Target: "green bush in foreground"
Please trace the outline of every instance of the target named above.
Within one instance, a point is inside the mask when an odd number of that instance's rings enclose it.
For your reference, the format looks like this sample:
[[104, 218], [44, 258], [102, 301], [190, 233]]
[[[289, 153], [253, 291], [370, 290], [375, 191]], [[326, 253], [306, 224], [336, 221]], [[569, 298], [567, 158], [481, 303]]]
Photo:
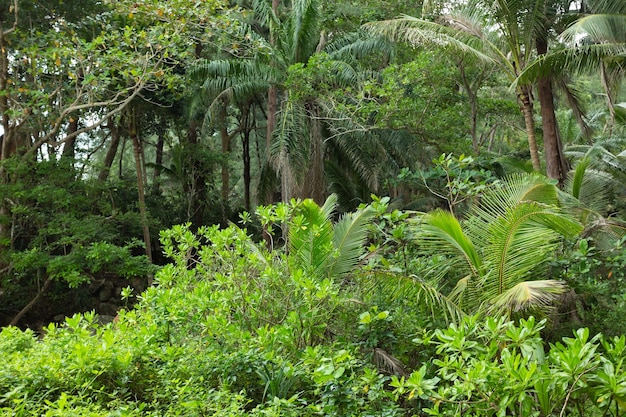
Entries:
[[[42, 338], [9, 326], [0, 332], [0, 413], [9, 416], [367, 416], [455, 415], [500, 416], [623, 415], [626, 403], [625, 336], [608, 340], [581, 330], [546, 349], [539, 333], [545, 324], [530, 318], [516, 324], [505, 319], [468, 317], [448, 328], [421, 332], [418, 338], [389, 325], [421, 320], [419, 316], [399, 317], [353, 298], [364, 291], [354, 287], [361, 281], [347, 274], [359, 260], [368, 213], [363, 210], [331, 224], [332, 204], [319, 208], [310, 201], [265, 209], [265, 219], [282, 224], [289, 240], [284, 248], [270, 250], [252, 240], [246, 231], [237, 227], [200, 229], [196, 234], [181, 226], [162, 233], [162, 244], [174, 263], [164, 267], [155, 278], [156, 285], [142, 294], [135, 310], [120, 313], [115, 322], [102, 327], [92, 313], [68, 318], [63, 326], [48, 325]], [[420, 357], [412, 373], [396, 368], [397, 375], [386, 374], [374, 365], [372, 351], [383, 357], [377, 341], [397, 339], [397, 343], [384, 346], [399, 357], [406, 357], [406, 352], [394, 352], [392, 348], [411, 344], [406, 338], [414, 338], [414, 353]]]

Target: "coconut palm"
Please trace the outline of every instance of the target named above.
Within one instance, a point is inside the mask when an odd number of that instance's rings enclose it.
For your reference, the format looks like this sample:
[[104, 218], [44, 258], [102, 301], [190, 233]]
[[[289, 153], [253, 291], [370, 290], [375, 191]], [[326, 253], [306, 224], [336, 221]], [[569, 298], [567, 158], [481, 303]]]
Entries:
[[[564, 282], [544, 279], [548, 260], [563, 238], [576, 236], [582, 229], [581, 225], [558, 207], [558, 188], [551, 182], [538, 174], [512, 176], [503, 186], [492, 189], [473, 210], [467, 220], [461, 222], [451, 213], [439, 210], [425, 215], [415, 227], [416, 237], [424, 253], [445, 253], [449, 273], [441, 275], [439, 284], [445, 287], [452, 285], [452, 290], [446, 294], [446, 299], [460, 307], [464, 312], [471, 313], [481, 310], [491, 314], [510, 314], [523, 310], [544, 309], [565, 289]], [[456, 279], [451, 283], [445, 280]]]
[[[495, 0], [491, 6], [480, 0], [473, 0], [461, 6], [450, 9], [435, 21], [406, 16], [396, 19], [366, 24], [365, 28], [373, 34], [386, 36], [396, 41], [405, 41], [413, 45], [427, 45], [445, 48], [452, 53], [476, 58], [499, 69], [513, 84], [533, 56], [535, 34], [542, 15], [542, 0], [529, 1], [523, 0]], [[516, 92], [524, 118], [533, 168], [539, 172], [541, 166], [536, 142], [531, 83], [516, 83]]]
[[560, 38], [565, 47], [543, 54], [524, 69], [518, 80], [523, 83], [564, 72], [578, 73], [599, 72], [606, 95], [610, 114], [609, 127], [615, 122], [614, 93], [616, 87], [624, 77], [626, 65], [626, 4], [622, 2], [614, 2], [603, 0], [587, 0], [574, 22], [561, 32]]

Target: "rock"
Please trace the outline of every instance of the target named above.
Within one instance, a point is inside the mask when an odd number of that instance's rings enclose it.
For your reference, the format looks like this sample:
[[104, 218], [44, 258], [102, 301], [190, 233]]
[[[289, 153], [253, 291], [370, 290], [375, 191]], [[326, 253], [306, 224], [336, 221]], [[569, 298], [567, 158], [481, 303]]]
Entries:
[[104, 316], [111, 316], [115, 317], [117, 314], [118, 308], [119, 307], [115, 305], [110, 303], [105, 303], [103, 302], [98, 305], [98, 307], [97, 311], [99, 315]]
[[55, 315], [52, 319], [52, 322], [61, 323], [65, 321], [66, 315], [64, 314], [57, 314], [59, 315]]
[[95, 321], [100, 324], [103, 325], [105, 325], [114, 321], [115, 317], [115, 316], [112, 315], [100, 314], [96, 316]]
[[146, 289], [146, 285], [143, 278], [135, 278], [130, 281], [131, 286], [134, 290], [134, 294], [137, 295], [142, 293]]
[[100, 289], [99, 294], [99, 301], [104, 302], [110, 299], [113, 295], [114, 288], [114, 284], [110, 281], [106, 281], [102, 286]]
[[88, 287], [88, 291], [90, 295], [94, 295], [105, 283], [106, 281], [105, 279], [101, 279], [97, 280], [98, 279], [92, 279], [92, 280]]

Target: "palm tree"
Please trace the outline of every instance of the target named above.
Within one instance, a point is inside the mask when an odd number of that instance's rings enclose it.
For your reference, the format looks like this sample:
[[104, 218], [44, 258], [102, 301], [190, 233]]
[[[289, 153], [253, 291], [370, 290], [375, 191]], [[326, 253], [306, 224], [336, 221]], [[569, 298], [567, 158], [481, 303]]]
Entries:
[[561, 32], [560, 38], [565, 47], [551, 51], [546, 51], [524, 69], [517, 81], [524, 83], [549, 78], [563, 72], [580, 73], [587, 73], [591, 71], [599, 71], [604, 88], [611, 117], [608, 123], [609, 127], [614, 123], [615, 114], [614, 101], [615, 96], [613, 91], [625, 74], [626, 52], [626, 4], [622, 2], [615, 2], [604, 0], [586, 0], [573, 23]]
[[[542, 1], [508, 0], [495, 0], [492, 5], [480, 0], [473, 0], [464, 5], [450, 10], [435, 22], [408, 16], [396, 19], [366, 24], [365, 28], [373, 34], [386, 36], [396, 41], [405, 41], [413, 45], [427, 45], [446, 48], [449, 52], [477, 58], [498, 68], [508, 79], [511, 83], [515, 82], [525, 67], [532, 59], [536, 29], [542, 15]], [[533, 168], [538, 172], [541, 168], [535, 134], [532, 93], [531, 83], [516, 83], [516, 92], [524, 118]]]
[[[558, 207], [558, 188], [548, 180], [536, 174], [512, 176], [502, 187], [493, 189], [485, 196], [466, 221], [461, 222], [451, 213], [439, 210], [425, 215], [416, 226], [416, 236], [424, 253], [445, 253], [448, 271], [454, 271], [457, 281], [452, 283], [453, 289], [446, 295], [446, 299], [461, 307], [464, 312], [473, 313], [481, 309], [488, 313], [511, 314], [521, 310], [543, 309], [566, 289], [561, 281], [543, 279], [547, 260], [560, 243], [562, 238], [576, 236], [582, 229], [581, 225]], [[447, 275], [441, 275], [441, 284], [445, 283]]]
[[[191, 78], [200, 84], [200, 88], [192, 99], [192, 107], [204, 113], [204, 122], [205, 126], [218, 130], [220, 135], [222, 158], [222, 206], [227, 205], [230, 189], [228, 156], [231, 148], [231, 142], [237, 135], [241, 136], [243, 153], [242, 158], [244, 162], [244, 183], [245, 205], [246, 209], [250, 209], [250, 154], [249, 139], [251, 127], [251, 114], [258, 108], [262, 106], [263, 101], [261, 97], [281, 76], [274, 67], [268, 64], [263, 57], [256, 57], [250, 58], [240, 58], [205, 60], [200, 61], [190, 72]], [[238, 110], [238, 126], [233, 130], [229, 122], [229, 116], [234, 109]], [[248, 36], [253, 36], [252, 32], [248, 31]]]
[[309, 278], [320, 281], [327, 279], [338, 283], [356, 268], [365, 252], [365, 242], [369, 231], [367, 226], [374, 216], [374, 212], [370, 206], [351, 213], [344, 214], [334, 225], [332, 219], [337, 208], [338, 200], [336, 194], [331, 194], [320, 208], [312, 199], [307, 199], [297, 203], [289, 229], [288, 238], [289, 260], [291, 269], [300, 269]]

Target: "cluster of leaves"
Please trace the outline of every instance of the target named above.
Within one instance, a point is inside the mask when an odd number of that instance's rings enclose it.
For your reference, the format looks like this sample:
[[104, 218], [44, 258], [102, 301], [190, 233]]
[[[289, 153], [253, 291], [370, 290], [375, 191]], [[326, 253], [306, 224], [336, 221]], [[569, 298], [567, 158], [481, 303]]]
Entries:
[[3, 355], [0, 385], [7, 394], [0, 401], [0, 408], [15, 415], [114, 415], [225, 415], [400, 415], [400, 408], [393, 400], [390, 392], [382, 389], [390, 378], [379, 373], [364, 357], [357, 342], [334, 343], [336, 334], [358, 319], [358, 312], [341, 307], [349, 301], [339, 279], [354, 266], [355, 258], [347, 255], [362, 252], [361, 234], [353, 231], [370, 214], [367, 210], [348, 216], [333, 227], [329, 219], [333, 202], [321, 210], [311, 200], [258, 210], [269, 233], [275, 220], [288, 218], [281, 226], [289, 233], [289, 252], [276, 249], [271, 252], [256, 244], [246, 232], [233, 225], [223, 230], [213, 227], [201, 228], [195, 235], [187, 227], [179, 226], [162, 233], [162, 246], [173, 262], [159, 271], [155, 279], [157, 286], [147, 289], [135, 311], [120, 313], [115, 323], [104, 326], [96, 324], [93, 315], [69, 317], [63, 326], [49, 325], [41, 342], [30, 333], [8, 328], [3, 331], [0, 344]]
[[3, 244], [9, 249], [4, 252], [6, 268], [2, 277], [3, 296], [6, 301], [3, 307], [5, 315], [15, 314], [46, 280], [52, 280], [60, 283], [58, 295], [67, 295], [67, 287], [75, 288], [94, 279], [117, 277], [146, 279], [152, 272], [153, 268], [142, 253], [142, 244], [134, 237], [140, 235], [138, 216], [133, 210], [134, 195], [129, 202], [115, 192], [115, 188], [94, 182], [76, 180], [72, 177], [78, 174], [65, 164], [50, 161], [33, 164], [17, 164], [11, 172], [20, 176], [23, 180], [0, 186], [0, 195], [11, 203], [9, 214], [11, 225], [11, 234]]
[[614, 241], [612, 245], [605, 247], [597, 242], [592, 238], [584, 238], [567, 250], [565, 254], [552, 262], [555, 269], [575, 292], [576, 296], [560, 309], [563, 316], [559, 319], [564, 329], [569, 329], [578, 323], [582, 323], [594, 332], [601, 332], [607, 335], [618, 335], [625, 334], [626, 330], [621, 319], [626, 311], [626, 293], [624, 289], [624, 283], [626, 279], [626, 258], [625, 237]]
[[396, 395], [405, 397], [426, 415], [443, 416], [461, 415], [467, 412], [477, 416], [584, 415], [622, 415], [626, 406], [626, 371], [624, 364], [626, 349], [626, 336], [608, 339], [598, 335], [591, 338], [587, 329], [578, 329], [574, 335], [552, 345], [546, 353], [539, 333], [546, 323], [531, 318], [521, 321], [516, 325], [503, 319], [488, 318], [483, 322], [475, 317], [468, 317], [459, 324], [424, 334], [415, 340], [419, 344], [434, 345], [436, 352], [431, 363], [424, 364], [407, 378], [394, 377], [392, 383]]

